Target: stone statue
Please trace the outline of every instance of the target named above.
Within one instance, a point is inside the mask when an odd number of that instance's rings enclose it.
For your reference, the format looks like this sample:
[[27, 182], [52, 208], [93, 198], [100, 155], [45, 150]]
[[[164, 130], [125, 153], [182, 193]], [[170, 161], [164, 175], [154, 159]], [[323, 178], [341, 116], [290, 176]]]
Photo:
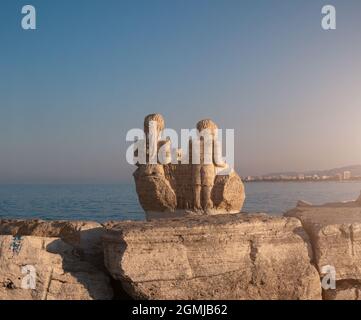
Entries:
[[[221, 170], [225, 169], [227, 165], [221, 158], [217, 137], [218, 131], [217, 125], [211, 120], [202, 120], [197, 123], [197, 134], [199, 139], [189, 141], [189, 163], [181, 163], [181, 157], [183, 150], [172, 150], [170, 141], [160, 139], [165, 126], [163, 117], [159, 114], [152, 114], [145, 117], [144, 124], [145, 141], [140, 142], [145, 144], [146, 156], [146, 163], [137, 163], [137, 168], [134, 174], [136, 189], [140, 203], [146, 213], [147, 219], [160, 218], [168, 218], [187, 215], [240, 213], [245, 199], [244, 186], [239, 176], [232, 169], [225, 175], [216, 174]], [[177, 155], [176, 161], [171, 161], [172, 153]], [[194, 149], [199, 150], [198, 154], [190, 151]], [[193, 160], [194, 155], [199, 158]], [[162, 154], [162, 159], [158, 158]]]
[[200, 164], [192, 164], [192, 173], [194, 193], [194, 209], [199, 210], [204, 210], [206, 213], [214, 208], [212, 199], [211, 194], [214, 184], [216, 173], [216, 167], [217, 165], [214, 160], [214, 147], [216, 142], [215, 138], [217, 135], [218, 127], [212, 120], [206, 119], [198, 122], [196, 128], [197, 126], [199, 136], [205, 129], [211, 138], [209, 142], [211, 145], [208, 152], [211, 152], [210, 157], [213, 163], [205, 164], [205, 158], [207, 157], [205, 145], [207, 142], [204, 141], [203, 137], [200, 137], [200, 144], [199, 148], [200, 152]]

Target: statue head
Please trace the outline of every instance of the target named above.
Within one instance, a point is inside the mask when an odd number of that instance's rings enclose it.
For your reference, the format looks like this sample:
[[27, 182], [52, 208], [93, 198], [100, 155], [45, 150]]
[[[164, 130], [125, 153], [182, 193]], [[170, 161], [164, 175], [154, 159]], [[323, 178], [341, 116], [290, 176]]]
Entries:
[[202, 132], [204, 130], [209, 130], [209, 132], [213, 137], [218, 134], [217, 133], [218, 128], [217, 126], [212, 120], [208, 119], [204, 119], [204, 120], [199, 121], [196, 126], [197, 130], [200, 132]]
[[157, 134], [159, 135], [160, 132], [165, 129], [165, 124], [163, 116], [160, 114], [150, 114], [146, 116], [144, 120], [144, 130], [145, 134], [148, 134], [149, 132], [150, 126], [150, 122], [153, 121], [157, 123]]

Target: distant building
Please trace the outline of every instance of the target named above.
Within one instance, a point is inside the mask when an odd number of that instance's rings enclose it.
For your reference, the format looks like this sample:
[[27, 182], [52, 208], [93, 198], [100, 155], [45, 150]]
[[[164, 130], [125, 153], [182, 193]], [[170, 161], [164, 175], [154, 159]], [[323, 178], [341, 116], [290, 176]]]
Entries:
[[298, 180], [305, 180], [305, 175], [303, 174], [298, 174]]
[[343, 179], [346, 180], [350, 180], [352, 175], [350, 171], [344, 171], [343, 175]]
[[284, 175], [280, 175], [280, 179], [283, 180], [289, 180], [292, 178], [290, 176]]

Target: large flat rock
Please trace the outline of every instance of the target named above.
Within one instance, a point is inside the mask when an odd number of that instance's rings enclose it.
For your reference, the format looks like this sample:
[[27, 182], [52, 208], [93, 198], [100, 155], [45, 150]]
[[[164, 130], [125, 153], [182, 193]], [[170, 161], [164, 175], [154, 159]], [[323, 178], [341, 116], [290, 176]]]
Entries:
[[321, 299], [319, 275], [316, 269], [311, 263], [312, 249], [307, 235], [304, 231], [299, 220], [291, 218], [271, 218], [263, 215], [257, 216], [236, 214], [229, 215], [205, 216], [144, 222], [127, 222], [108, 224], [108, 230], [103, 239], [105, 265], [113, 277], [122, 281], [123, 286], [133, 298], [157, 299]]
[[82, 259], [87, 260], [99, 268], [103, 268], [103, 250], [101, 240], [101, 238], [105, 231], [101, 224], [93, 221], [46, 221], [38, 219], [22, 220], [4, 219], [0, 219], [0, 235], [26, 236], [47, 237], [61, 238], [65, 242], [73, 247], [73, 248]]
[[12, 300], [16, 299], [23, 300], [78, 300], [101, 299], [110, 299], [114, 296], [109, 283], [109, 277], [104, 273], [86, 261], [82, 261], [76, 253], [73, 247], [63, 241], [59, 238], [39, 237], [33, 236], [0, 236], [0, 299]]
[[344, 206], [336, 204], [332, 206], [312, 206], [298, 207], [284, 214], [289, 217], [296, 217], [301, 221], [304, 228], [309, 235], [311, 240], [315, 256], [315, 261], [320, 272], [323, 266], [329, 265], [334, 267], [336, 271], [336, 280], [349, 280], [347, 279], [361, 280], [361, 206]]

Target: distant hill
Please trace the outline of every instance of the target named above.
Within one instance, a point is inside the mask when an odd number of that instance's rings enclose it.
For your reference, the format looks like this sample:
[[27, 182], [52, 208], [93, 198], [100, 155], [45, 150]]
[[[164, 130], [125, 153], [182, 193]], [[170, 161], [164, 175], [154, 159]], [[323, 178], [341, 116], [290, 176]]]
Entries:
[[334, 176], [338, 174], [339, 173], [343, 174], [344, 171], [350, 171], [353, 177], [354, 176], [361, 176], [361, 165], [355, 165], [351, 166], [347, 166], [339, 168], [335, 168], [327, 170], [315, 170], [296, 172], [285, 172], [271, 173], [264, 176], [278, 176], [282, 175], [291, 176], [295, 176], [299, 174], [302, 174], [310, 176], [310, 175], [329, 176]]

